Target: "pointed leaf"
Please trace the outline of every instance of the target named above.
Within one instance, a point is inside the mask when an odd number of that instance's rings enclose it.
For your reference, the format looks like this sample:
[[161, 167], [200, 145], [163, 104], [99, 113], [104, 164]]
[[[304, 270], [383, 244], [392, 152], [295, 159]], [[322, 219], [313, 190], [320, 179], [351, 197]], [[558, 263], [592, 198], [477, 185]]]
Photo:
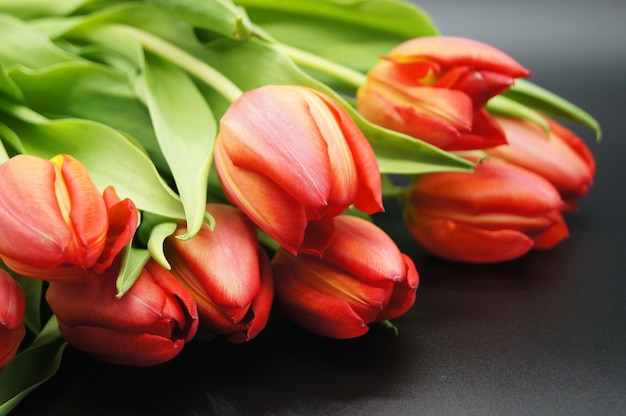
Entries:
[[579, 123], [592, 129], [596, 133], [596, 137], [599, 141], [602, 136], [601, 126], [597, 120], [587, 112], [564, 98], [527, 80], [516, 80], [516, 83], [502, 95], [552, 117], [559, 118]]
[[127, 246], [124, 249], [122, 263], [118, 277], [116, 280], [116, 286], [117, 292], [116, 297], [120, 298], [133, 286], [150, 257], [148, 250]]
[[525, 119], [535, 123], [541, 127], [547, 134], [550, 129], [546, 120], [536, 111], [524, 105], [505, 96], [500, 95], [492, 98], [487, 104], [488, 111], [492, 114], [517, 118]]
[[158, 5], [174, 16], [196, 27], [207, 29], [237, 40], [246, 40], [251, 34], [251, 24], [247, 15], [243, 9], [235, 6], [230, 0], [180, 0], [176, 1], [166, 0], [149, 0], [153, 3]]
[[172, 173], [185, 210], [188, 232], [180, 238], [190, 238], [198, 232], [202, 225], [206, 209], [208, 177], [212, 159], [213, 145], [217, 130], [216, 122], [207, 103], [188, 75], [176, 66], [155, 56], [147, 55], [145, 65], [145, 77], [139, 79], [143, 80], [148, 107], [159, 144]]
[[30, 346], [11, 361], [0, 375], [0, 416], [8, 415], [11, 410], [32, 391], [55, 374], [60, 365], [63, 351], [66, 345], [59, 332], [56, 317], [53, 316]]
[[335, 62], [360, 70], [365, 71], [375, 64], [381, 55], [385, 54], [400, 42], [417, 36], [436, 35], [438, 31], [431, 19], [417, 6], [406, 1], [394, 0], [297, 0], [236, 0], [235, 2], [245, 8], [252, 21], [280, 42], [317, 54]]
[[159, 224], [158, 224], [152, 228], [147, 245], [148, 250], [157, 263], [170, 271], [171, 267], [164, 253], [164, 243], [165, 239], [172, 235], [175, 231], [177, 227], [177, 224], [172, 222], [164, 222]]

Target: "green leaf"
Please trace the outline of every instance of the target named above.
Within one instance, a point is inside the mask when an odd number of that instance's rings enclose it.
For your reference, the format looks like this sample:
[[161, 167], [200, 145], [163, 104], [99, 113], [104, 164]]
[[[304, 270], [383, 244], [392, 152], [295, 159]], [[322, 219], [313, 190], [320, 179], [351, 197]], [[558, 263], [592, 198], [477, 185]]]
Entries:
[[217, 128], [215, 120], [209, 106], [188, 75], [176, 66], [155, 56], [146, 55], [145, 70], [145, 77], [139, 77], [145, 89], [146, 99], [159, 144], [173, 174], [185, 211], [187, 222], [187, 233], [179, 238], [189, 239], [201, 229], [206, 209], [208, 178], [212, 160], [213, 149]]
[[498, 95], [489, 100], [487, 107], [489, 113], [496, 115], [525, 119], [535, 123], [541, 127], [547, 134], [551, 130], [546, 120], [536, 111], [518, 102], [506, 97], [507, 96]]
[[87, 3], [92, 0], [2, 0], [0, 3], [0, 13], [5, 13], [25, 20], [49, 16], [65, 15], [72, 12], [85, 3]]
[[247, 40], [252, 33], [250, 20], [244, 10], [234, 5], [232, 1], [228, 0], [148, 0], [158, 5], [174, 16], [196, 27], [210, 30], [231, 38], [238, 40]]
[[56, 317], [53, 316], [33, 342], [31, 346], [16, 356], [4, 369], [0, 376], [0, 416], [5, 416], [22, 400], [32, 391], [55, 374], [60, 365], [63, 351], [66, 345], [59, 332]]
[[87, 120], [75, 119], [63, 119], [37, 123], [28, 123], [14, 120], [11, 127], [19, 137], [26, 153], [46, 158], [51, 158], [58, 154], [69, 154], [79, 160], [87, 169], [97, 187], [102, 190], [109, 185], [114, 186], [119, 196], [131, 198], [139, 209], [168, 217], [181, 219], [185, 216], [179, 197], [167, 186], [159, 175], [154, 165], [146, 155], [119, 132], [103, 124]]
[[11, 71], [11, 77], [23, 92], [24, 103], [31, 108], [52, 118], [82, 118], [100, 122], [136, 138], [146, 150], [155, 164], [162, 172], [168, 169], [164, 158], [158, 145], [148, 111], [137, 97], [130, 79], [123, 73], [102, 65], [84, 61], [75, 61], [55, 65], [39, 70], [18, 69]]
[[146, 250], [128, 246], [124, 248], [121, 268], [117, 279], [116, 280], [117, 298], [121, 298], [133, 285], [136, 281], [148, 260], [150, 259], [150, 253]]
[[417, 6], [405, 1], [394, 0], [236, 0], [235, 3], [244, 6], [252, 21], [280, 42], [324, 57], [331, 61], [365, 72], [376, 63], [381, 55], [386, 54], [399, 43], [411, 38], [438, 34], [438, 30], [428, 15]]
[[148, 251], [158, 264], [170, 271], [171, 267], [164, 253], [164, 241], [175, 232], [178, 224], [171, 222], [164, 222], [156, 225], [151, 230], [147, 244]]
[[9, 97], [20, 101], [23, 97], [22, 93], [15, 83], [9, 76], [0, 58], [0, 93], [4, 93]]
[[62, 62], [70, 61], [77, 58], [54, 45], [48, 37], [22, 21], [8, 15], [0, 14], [0, 53], [0, 60], [7, 71], [14, 65], [19, 65], [34, 69]]
[[601, 126], [597, 120], [587, 112], [564, 98], [527, 80], [516, 80], [515, 84], [502, 95], [522, 104], [535, 109], [540, 112], [553, 117], [575, 122], [587, 126], [595, 132], [597, 140], [600, 140], [602, 136]]

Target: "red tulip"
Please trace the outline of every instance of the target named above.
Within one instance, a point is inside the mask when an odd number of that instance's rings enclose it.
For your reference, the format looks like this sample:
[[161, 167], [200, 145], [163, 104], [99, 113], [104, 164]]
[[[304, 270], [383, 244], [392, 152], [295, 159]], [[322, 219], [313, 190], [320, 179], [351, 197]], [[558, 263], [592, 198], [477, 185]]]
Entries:
[[179, 282], [173, 274], [150, 259], [132, 287], [120, 298], [116, 297], [117, 292], [115, 284], [119, 267], [111, 266], [102, 275], [83, 283], [51, 282], [46, 293], [47, 302], [57, 318], [61, 334], [68, 343], [99, 360], [130, 366], [150, 366], [166, 362], [179, 354], [186, 343], [195, 336], [198, 324], [196, 303], [189, 291]]
[[325, 95], [311, 89], [297, 86], [274, 86], [268, 85], [245, 93], [231, 106], [221, 120], [221, 128], [215, 144], [215, 163], [225, 194], [232, 203], [240, 208], [256, 225], [290, 252], [322, 254], [333, 231], [333, 217], [343, 212], [352, 204], [366, 213], [383, 211], [379, 169], [375, 155], [365, 138], [345, 110]]
[[0, 256], [9, 268], [24, 276], [53, 281], [85, 281], [109, 267], [117, 253], [132, 240], [138, 220], [136, 206], [128, 199], [120, 201], [112, 187], [107, 188], [102, 197], [91, 180], [87, 171], [77, 160], [67, 155], [60, 155], [50, 160], [22, 154], [14, 157], [0, 166], [0, 193], [5, 196], [0, 202]]
[[[196, 300], [200, 319], [200, 326], [208, 329], [217, 334], [225, 335], [230, 342], [239, 343], [247, 341], [257, 336], [267, 323], [273, 298], [273, 280], [267, 254], [259, 247], [255, 227], [238, 208], [229, 205], [212, 203], [207, 205], [207, 209], [215, 219], [216, 223], [213, 232], [205, 224], [196, 236], [188, 240], [182, 240], [173, 236], [167, 239], [165, 245], [165, 252], [173, 272], [190, 291]], [[185, 234], [186, 228], [181, 225], [176, 235]]]
[[283, 249], [279, 250], [272, 261], [275, 279], [276, 302], [290, 319], [310, 331], [332, 338], [351, 338], [365, 334], [368, 330], [368, 324], [394, 318], [403, 314], [413, 305], [419, 279], [417, 270], [409, 257], [401, 253], [391, 238], [377, 226], [361, 218], [344, 215], [335, 218], [336, 230], [326, 251], [322, 256], [299, 255], [295, 256]]
[[4, 270], [0, 268], [0, 373], [16, 355], [19, 347], [25, 336], [25, 327], [24, 323], [25, 307], [25, 296], [22, 287]]
[[512, 58], [492, 46], [466, 38], [438, 36], [417, 38], [404, 42], [395, 48], [368, 72], [366, 83], [357, 91], [357, 109], [367, 120], [384, 127], [420, 139], [446, 150], [464, 150], [484, 148], [506, 143], [506, 137], [498, 125], [487, 113], [484, 107], [488, 100], [509, 88], [516, 78], [527, 76], [531, 74]]
[[508, 144], [485, 150], [489, 155], [503, 159], [510, 163], [526, 168], [544, 177], [555, 186], [565, 201], [564, 210], [568, 211], [577, 209], [577, 199], [586, 195], [593, 181], [595, 170], [595, 162], [592, 154], [582, 139], [573, 132], [550, 118], [546, 118], [550, 128], [550, 132], [547, 136], [545, 131], [538, 125], [529, 121], [506, 117], [496, 117], [497, 121], [506, 132]]
[[560, 211], [564, 204], [557, 190], [543, 177], [519, 167], [491, 158], [475, 167], [475, 172], [445, 172], [428, 174], [417, 177], [411, 187], [404, 213], [406, 225], [417, 242], [426, 250], [440, 257], [455, 261], [485, 263], [506, 261], [521, 256], [532, 249], [550, 249], [568, 236], [568, 230]]

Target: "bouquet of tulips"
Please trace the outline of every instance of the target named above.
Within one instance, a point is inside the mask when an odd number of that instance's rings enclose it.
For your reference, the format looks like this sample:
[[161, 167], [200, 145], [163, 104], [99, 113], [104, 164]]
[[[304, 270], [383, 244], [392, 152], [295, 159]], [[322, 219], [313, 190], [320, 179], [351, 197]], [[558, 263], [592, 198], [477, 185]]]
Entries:
[[476, 40], [441, 35], [425, 11], [406, 1], [272, 0], [0, 0], [0, 387], [0, 414], [5, 414], [58, 369], [66, 344], [106, 362], [132, 366], [153, 366], [175, 358], [189, 341], [207, 342], [218, 336], [236, 344], [254, 339], [267, 324], [274, 308], [307, 330], [335, 339], [362, 336], [374, 322], [388, 325], [412, 307], [420, 278], [413, 262], [372, 219], [390, 198], [402, 202], [407, 230], [428, 253], [453, 261], [490, 263], [514, 259], [534, 249], [550, 249], [569, 234], [563, 213], [577, 209], [576, 200], [586, 194], [594, 176], [594, 160], [583, 140], [562, 123], [575, 121], [601, 134], [597, 121], [581, 108], [527, 80], [531, 72], [504, 52]]

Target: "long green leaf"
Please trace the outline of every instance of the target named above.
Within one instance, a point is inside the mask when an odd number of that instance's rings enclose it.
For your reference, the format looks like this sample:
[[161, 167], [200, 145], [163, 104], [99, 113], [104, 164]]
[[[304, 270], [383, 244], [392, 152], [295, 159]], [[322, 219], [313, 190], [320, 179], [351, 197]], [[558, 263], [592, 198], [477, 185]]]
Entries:
[[178, 67], [153, 55], [147, 54], [145, 66], [145, 77], [142, 77], [147, 103], [160, 147], [170, 167], [185, 209], [188, 232], [180, 238], [190, 238], [198, 232], [202, 225], [206, 209], [208, 176], [212, 160], [213, 146], [217, 130], [216, 123], [210, 108], [190, 77]]
[[0, 416], [5, 416], [33, 390], [53, 376], [60, 366], [63, 351], [66, 344], [59, 334], [57, 318], [53, 316], [48, 322], [31, 346], [22, 352], [11, 361], [0, 375]]
[[502, 95], [545, 114], [553, 117], [571, 121], [587, 126], [595, 132], [597, 140], [601, 140], [602, 134], [601, 126], [598, 121], [586, 111], [562, 97], [554, 93], [527, 80], [517, 80], [515, 84]]
[[246, 9], [252, 21], [280, 42], [302, 49], [343, 65], [366, 72], [379, 58], [399, 43], [414, 37], [436, 35], [438, 31], [430, 17], [417, 6], [405, 1], [391, 0], [238, 0], [234, 1]]
[[123, 259], [119, 275], [116, 281], [117, 297], [120, 298], [129, 290], [136, 281], [150, 257], [148, 250], [128, 246], [124, 248]]
[[44, 17], [64, 15], [69, 14], [84, 4], [93, 0], [2, 0], [0, 3], [0, 13], [5, 13], [25, 20]]
[[158, 5], [175, 16], [195, 27], [207, 29], [237, 40], [246, 40], [251, 34], [251, 24], [247, 15], [244, 10], [235, 6], [232, 1], [228, 0], [148, 0]]

